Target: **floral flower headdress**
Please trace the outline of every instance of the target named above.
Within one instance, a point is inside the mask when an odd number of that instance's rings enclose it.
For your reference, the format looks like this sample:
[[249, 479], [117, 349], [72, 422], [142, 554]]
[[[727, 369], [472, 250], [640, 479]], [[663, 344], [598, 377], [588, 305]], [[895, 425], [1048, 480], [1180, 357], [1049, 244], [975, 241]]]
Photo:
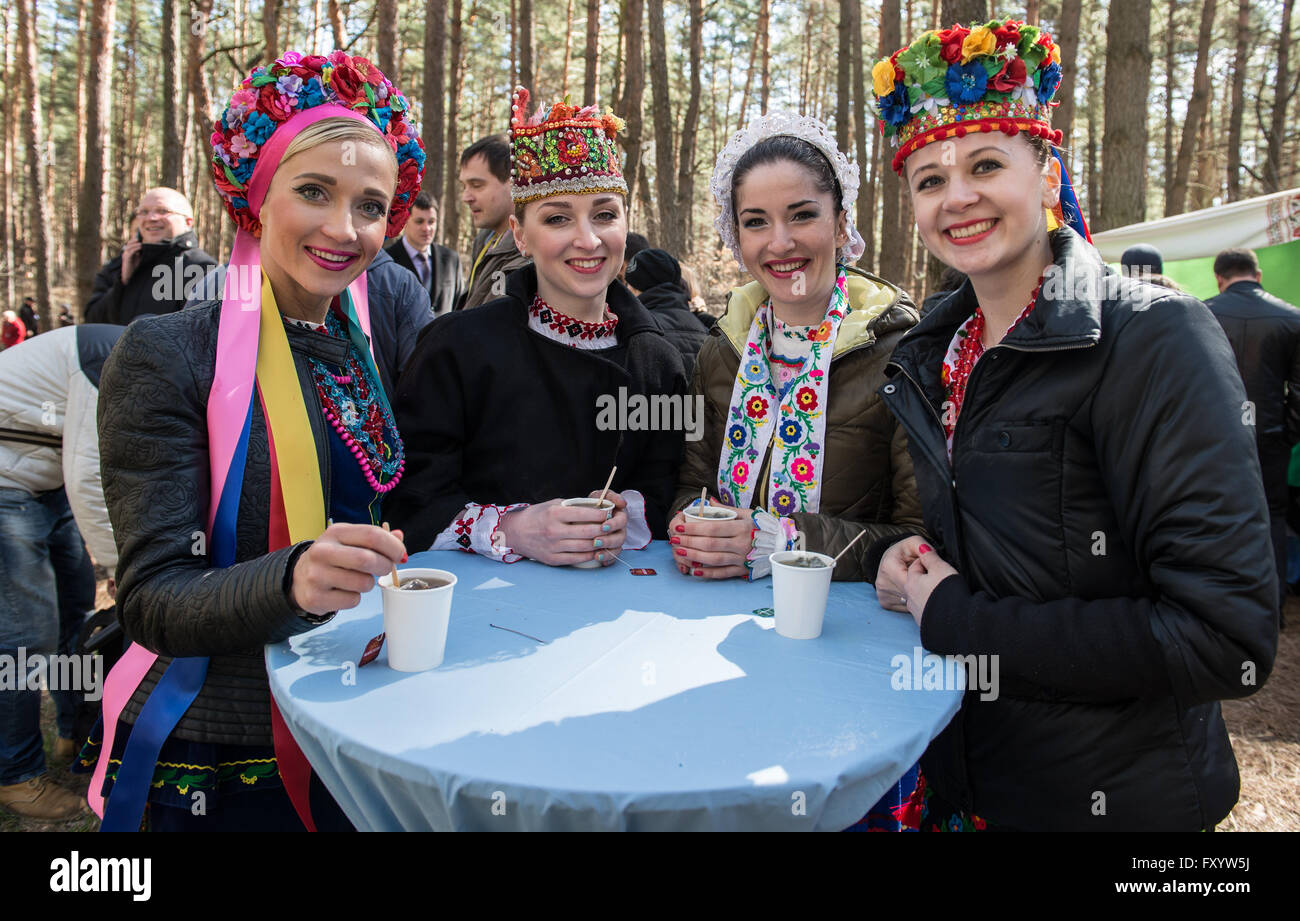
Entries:
[[213, 148], [212, 171], [214, 182], [237, 226], [256, 237], [262, 229], [255, 208], [249, 207], [249, 185], [263, 149], [277, 129], [299, 113], [324, 105], [338, 106], [365, 117], [379, 131], [396, 154], [399, 168], [397, 189], [390, 206], [386, 236], [397, 237], [408, 218], [411, 202], [419, 191], [426, 155], [417, 131], [410, 119], [408, 101], [371, 62], [336, 50], [327, 57], [287, 51], [269, 67], [258, 66], [242, 82], [215, 126], [211, 139]]
[[969, 131], [1002, 131], [1010, 135], [1023, 131], [1059, 144], [1063, 133], [1050, 127], [1050, 109], [1062, 76], [1059, 50], [1049, 34], [1033, 26], [1010, 19], [923, 33], [908, 46], [872, 67], [872, 78], [880, 130], [897, 148], [892, 165], [900, 174], [906, 157], [931, 141], [963, 136]]
[[512, 199], [517, 205], [560, 194], [608, 192], [628, 192], [614, 138], [624, 127], [624, 121], [611, 113], [601, 114], [595, 105], [580, 108], [563, 102], [540, 108], [531, 118], [525, 119], [529, 90], [520, 85], [513, 94], [510, 133], [512, 152]]
[[834, 172], [842, 194], [842, 205], [848, 216], [847, 226], [849, 241], [837, 252], [837, 261], [849, 264], [855, 262], [865, 252], [865, 242], [853, 223], [853, 213], [860, 182], [859, 167], [838, 150], [834, 139], [825, 124], [814, 118], [787, 111], [773, 111], [752, 121], [730, 139], [718, 156], [709, 186], [721, 211], [713, 222], [722, 240], [730, 249], [738, 265], [747, 270], [741, 254], [732, 203], [732, 190], [735, 167], [744, 153], [764, 139], [777, 136], [795, 137], [812, 145], [826, 157]]

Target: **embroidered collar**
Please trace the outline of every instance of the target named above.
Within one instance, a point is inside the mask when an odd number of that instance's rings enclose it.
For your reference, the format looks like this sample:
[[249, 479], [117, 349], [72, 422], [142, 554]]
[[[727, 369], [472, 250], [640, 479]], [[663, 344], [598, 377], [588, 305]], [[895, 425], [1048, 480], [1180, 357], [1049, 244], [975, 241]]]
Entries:
[[584, 322], [568, 316], [549, 306], [536, 294], [529, 308], [528, 326], [545, 337], [574, 348], [585, 349], [604, 349], [617, 345], [616, 329], [619, 319], [606, 305], [604, 309], [604, 320], [597, 323]]

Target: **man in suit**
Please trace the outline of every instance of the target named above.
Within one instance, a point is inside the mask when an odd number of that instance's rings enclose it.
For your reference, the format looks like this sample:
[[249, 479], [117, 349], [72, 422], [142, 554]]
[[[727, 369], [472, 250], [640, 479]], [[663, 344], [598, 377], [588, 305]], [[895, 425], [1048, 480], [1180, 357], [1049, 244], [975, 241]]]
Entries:
[[438, 217], [436, 205], [429, 196], [422, 192], [415, 198], [402, 236], [385, 248], [395, 263], [416, 274], [429, 295], [435, 316], [449, 312], [466, 289], [458, 255], [450, 248], [433, 243]]

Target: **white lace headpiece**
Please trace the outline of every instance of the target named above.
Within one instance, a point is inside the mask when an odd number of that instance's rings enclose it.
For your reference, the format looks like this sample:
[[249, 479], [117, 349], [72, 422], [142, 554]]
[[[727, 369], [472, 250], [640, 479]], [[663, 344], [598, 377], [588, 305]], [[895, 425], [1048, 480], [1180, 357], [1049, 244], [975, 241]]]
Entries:
[[733, 136], [719, 154], [710, 185], [711, 190], [722, 212], [713, 221], [723, 242], [727, 244], [738, 264], [748, 271], [741, 256], [732, 204], [732, 181], [736, 164], [744, 153], [764, 139], [776, 136], [792, 136], [810, 143], [825, 155], [832, 166], [841, 188], [843, 207], [847, 213], [848, 242], [837, 251], [837, 259], [847, 264], [855, 262], [865, 251], [865, 243], [854, 224], [852, 215], [859, 188], [859, 168], [840, 152], [826, 125], [814, 118], [787, 111], [774, 111], [756, 119]]

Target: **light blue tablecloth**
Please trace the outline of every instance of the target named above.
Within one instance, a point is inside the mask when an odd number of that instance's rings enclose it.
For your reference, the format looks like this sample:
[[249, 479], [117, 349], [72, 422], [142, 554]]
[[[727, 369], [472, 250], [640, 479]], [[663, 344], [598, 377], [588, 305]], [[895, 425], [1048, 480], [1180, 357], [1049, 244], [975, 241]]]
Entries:
[[[961, 690], [898, 690], [896, 655], [915, 661], [920, 633], [909, 616], [880, 609], [870, 584], [833, 583], [823, 633], [817, 640], [790, 640], [775, 634], [772, 620], [751, 613], [772, 603], [771, 580], [704, 582], [680, 576], [664, 543], [624, 555], [633, 565], [654, 567], [659, 575], [638, 577], [618, 563], [603, 570], [555, 569], [527, 560], [509, 566], [460, 552], [417, 553], [408, 565], [443, 568], [457, 573], [445, 662], [434, 671], [410, 674], [388, 669], [386, 648], [375, 662], [356, 668], [368, 640], [384, 630], [378, 589], [325, 626], [266, 649], [271, 688], [288, 725], [316, 770], [357, 828], [372, 830], [837, 830], [854, 823], [918, 757], [959, 708]], [[545, 644], [488, 626], [490, 622], [546, 640]]]

